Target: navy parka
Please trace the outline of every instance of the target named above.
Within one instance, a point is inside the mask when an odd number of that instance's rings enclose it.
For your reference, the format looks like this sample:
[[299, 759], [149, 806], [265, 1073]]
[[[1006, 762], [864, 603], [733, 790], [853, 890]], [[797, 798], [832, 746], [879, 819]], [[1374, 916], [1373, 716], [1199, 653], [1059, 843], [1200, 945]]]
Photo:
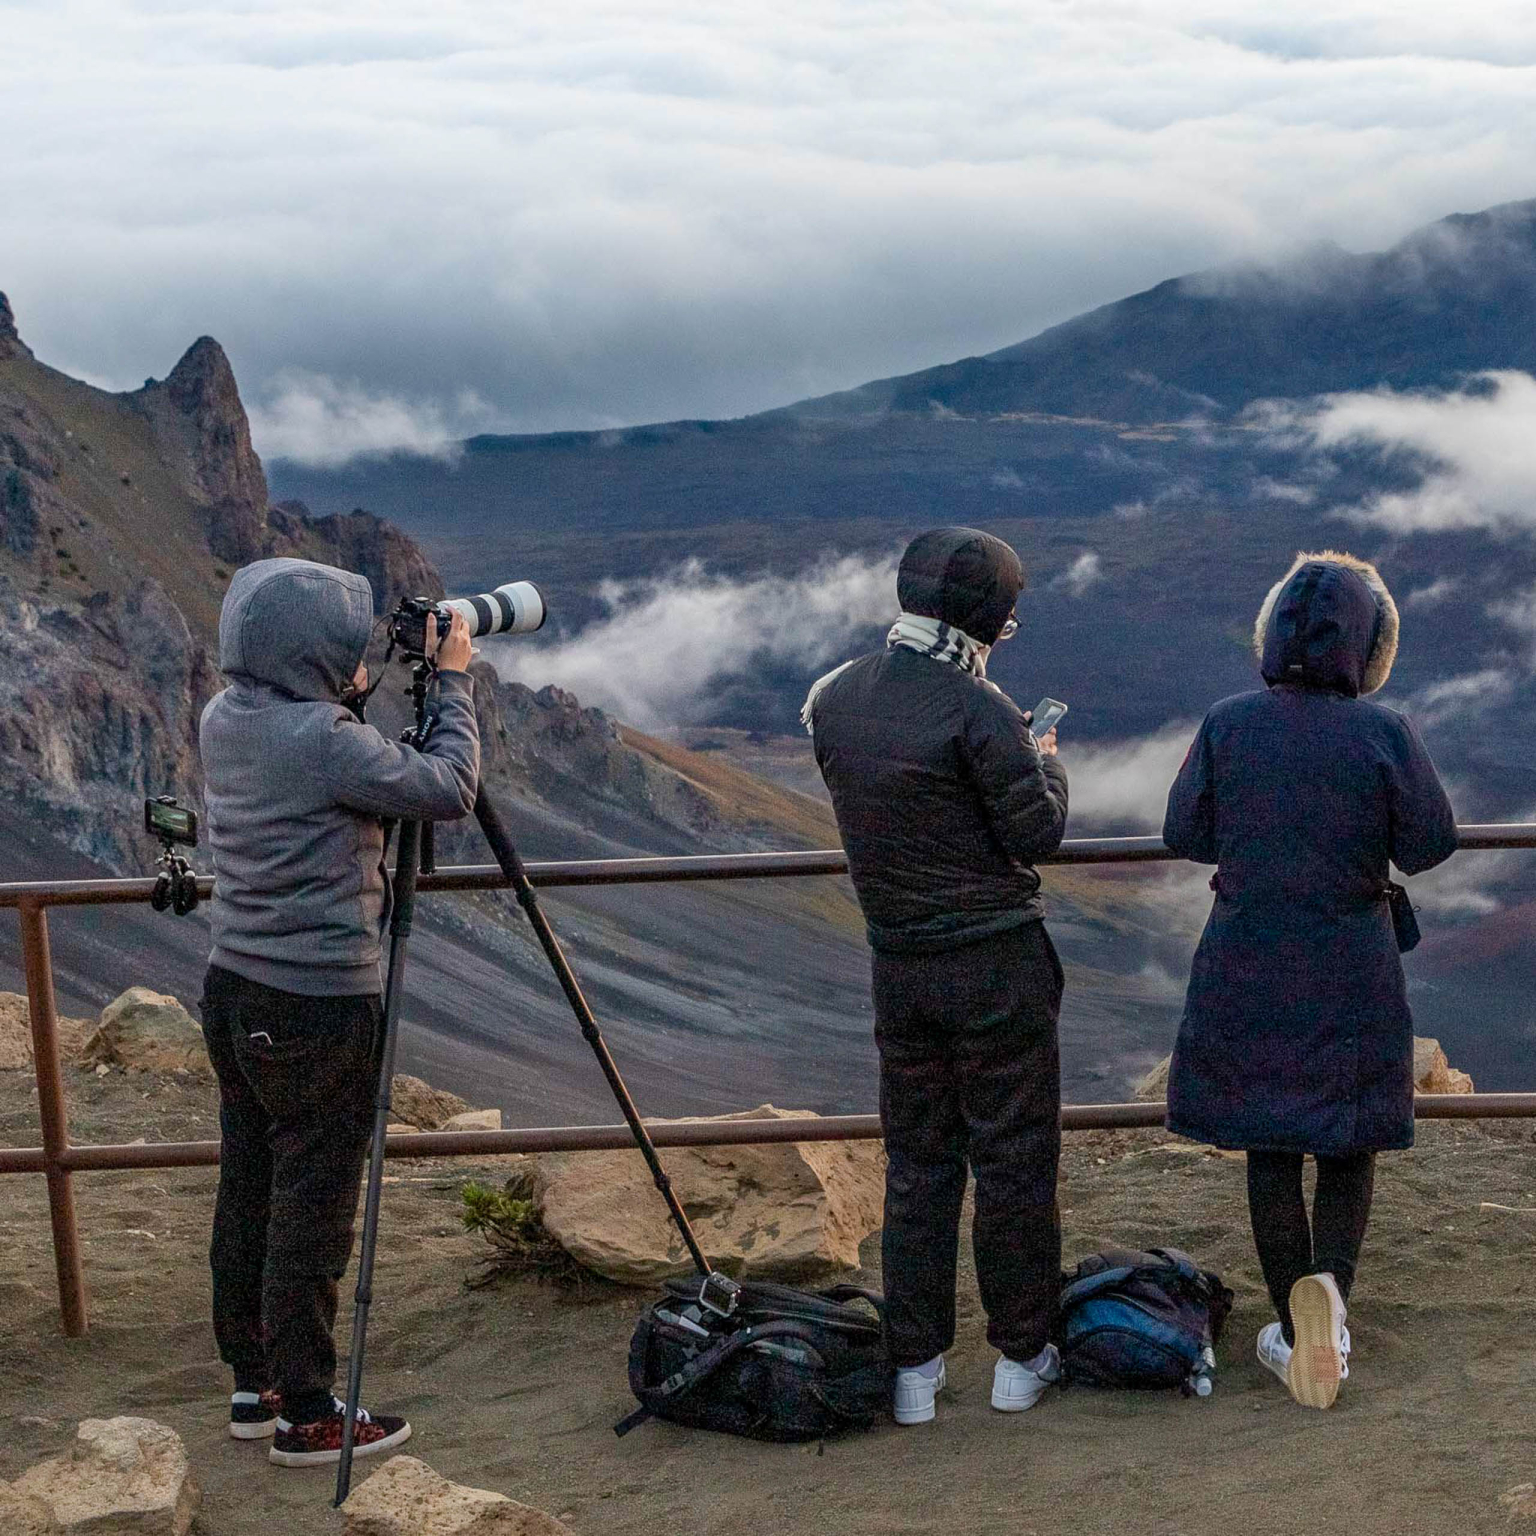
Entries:
[[1410, 875], [1437, 865], [1456, 849], [1454, 815], [1418, 731], [1401, 713], [1359, 697], [1384, 683], [1396, 649], [1397, 611], [1373, 566], [1333, 553], [1302, 557], [1271, 593], [1260, 615], [1255, 638], [1267, 689], [1222, 700], [1206, 717], [1170, 793], [1163, 837], [1174, 853], [1216, 866], [1214, 904], [1197, 951], [1170, 1074], [1168, 1128], [1224, 1148], [1338, 1155], [1412, 1145], [1412, 1020], [1385, 891], [1391, 863]]

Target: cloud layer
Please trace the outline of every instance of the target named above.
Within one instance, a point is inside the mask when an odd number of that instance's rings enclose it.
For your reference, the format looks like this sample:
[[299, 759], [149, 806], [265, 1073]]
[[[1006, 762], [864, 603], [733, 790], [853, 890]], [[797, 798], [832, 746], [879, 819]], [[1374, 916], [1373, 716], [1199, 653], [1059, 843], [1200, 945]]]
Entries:
[[[1273, 402], [1255, 409], [1254, 418], [1282, 440], [1299, 441], [1324, 452], [1366, 448], [1397, 459], [1419, 476], [1413, 490], [1381, 492], [1345, 512], [1353, 520], [1403, 534], [1477, 529], [1500, 533], [1536, 530], [1536, 379], [1518, 370], [1483, 373], [1464, 390], [1452, 392], [1398, 392], [1388, 389], [1332, 395], [1311, 403]], [[1427, 601], [1434, 589], [1415, 595]]]
[[[1247, 0], [1084, 0], [1079, 5], [1003, 6], [988, 0], [733, 0], [717, 5], [591, 0], [558, 8], [396, 0], [225, 0], [194, 8], [150, 0], [85, 0], [68, 5], [9, 4], [0, 67], [7, 153], [0, 160], [0, 276], [28, 337], [49, 362], [129, 387], [164, 372], [199, 332], [220, 337], [253, 399], [282, 398], [278, 375], [298, 369], [409, 409], [362, 411], [361, 446], [374, 447], [390, 420], [414, 444], [423, 412], [455, 431], [460, 391], [470, 389], [507, 424], [527, 431], [743, 412], [1008, 344], [1071, 315], [1178, 273], [1324, 238], [1373, 249], [1442, 214], [1530, 195], [1536, 120], [1536, 11], [1504, 0], [1452, 12], [1423, 0], [1261, 9]], [[261, 414], [260, 447], [303, 450], [308, 404]]]
[[719, 576], [693, 561], [662, 578], [636, 583], [606, 582], [600, 592], [607, 615], [549, 646], [509, 643], [486, 645], [487, 656], [504, 677], [538, 687], [552, 682], [573, 692], [586, 704], [606, 708], [629, 724], [654, 729], [706, 718], [720, 683], [733, 676], [784, 666], [805, 670], [834, 665], [873, 645], [896, 615], [896, 554], [877, 561], [859, 556], [833, 557], [794, 577], [764, 575], [742, 581]]

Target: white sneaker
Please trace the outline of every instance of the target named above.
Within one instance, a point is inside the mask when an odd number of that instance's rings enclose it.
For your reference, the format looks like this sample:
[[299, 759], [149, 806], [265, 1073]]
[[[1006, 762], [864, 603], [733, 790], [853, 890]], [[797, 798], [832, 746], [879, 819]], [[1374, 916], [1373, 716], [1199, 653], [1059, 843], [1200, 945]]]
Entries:
[[935, 1397], [946, 1384], [946, 1373], [943, 1358], [939, 1356], [937, 1375], [930, 1376], [920, 1369], [901, 1369], [896, 1372], [893, 1407], [894, 1420], [903, 1426], [931, 1422], [935, 1417]]
[[1000, 1357], [995, 1368], [991, 1404], [994, 1409], [1003, 1412], [1021, 1412], [1032, 1408], [1051, 1385], [1059, 1380], [1061, 1374], [1058, 1351], [1054, 1345], [1048, 1345], [1048, 1362], [1038, 1371], [1006, 1357]]
[[1347, 1331], [1345, 1327], [1346, 1307], [1332, 1275], [1325, 1273], [1301, 1277], [1292, 1288], [1290, 1306], [1296, 1339], [1288, 1366], [1288, 1384], [1297, 1403], [1325, 1410], [1335, 1402], [1341, 1381], [1347, 1377]]
[[1265, 1326], [1258, 1335], [1256, 1350], [1259, 1363], [1269, 1370], [1289, 1387], [1288, 1370], [1293, 1348], [1284, 1341], [1283, 1326], [1278, 1320]]

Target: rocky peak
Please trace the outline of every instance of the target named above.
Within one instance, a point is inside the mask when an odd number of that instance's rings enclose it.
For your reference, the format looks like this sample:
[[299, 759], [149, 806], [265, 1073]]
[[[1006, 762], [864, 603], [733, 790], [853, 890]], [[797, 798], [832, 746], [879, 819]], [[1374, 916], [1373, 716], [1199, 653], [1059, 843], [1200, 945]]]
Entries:
[[210, 509], [209, 542], [217, 555], [239, 563], [258, 557], [265, 532], [268, 490], [263, 469], [251, 441], [249, 424], [229, 360], [217, 340], [205, 335], [193, 343], [163, 383], [150, 382], [130, 397], [151, 419], [161, 436], [174, 442], [185, 453], [191, 491]]
[[0, 292], [0, 361], [19, 356], [30, 358], [33, 354], [21, 339], [16, 327], [13, 310], [8, 297], [4, 292]]

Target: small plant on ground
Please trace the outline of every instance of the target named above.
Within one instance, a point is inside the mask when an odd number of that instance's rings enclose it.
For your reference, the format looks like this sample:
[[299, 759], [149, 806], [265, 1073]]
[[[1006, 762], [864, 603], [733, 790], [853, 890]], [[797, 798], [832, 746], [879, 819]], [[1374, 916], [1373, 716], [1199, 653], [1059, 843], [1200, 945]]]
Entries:
[[472, 1289], [486, 1285], [503, 1276], [528, 1276], [573, 1287], [594, 1278], [542, 1227], [533, 1201], [470, 1181], [461, 1188], [461, 1219], [466, 1230], [483, 1235], [491, 1251], [481, 1255], [479, 1271], [466, 1282]]

